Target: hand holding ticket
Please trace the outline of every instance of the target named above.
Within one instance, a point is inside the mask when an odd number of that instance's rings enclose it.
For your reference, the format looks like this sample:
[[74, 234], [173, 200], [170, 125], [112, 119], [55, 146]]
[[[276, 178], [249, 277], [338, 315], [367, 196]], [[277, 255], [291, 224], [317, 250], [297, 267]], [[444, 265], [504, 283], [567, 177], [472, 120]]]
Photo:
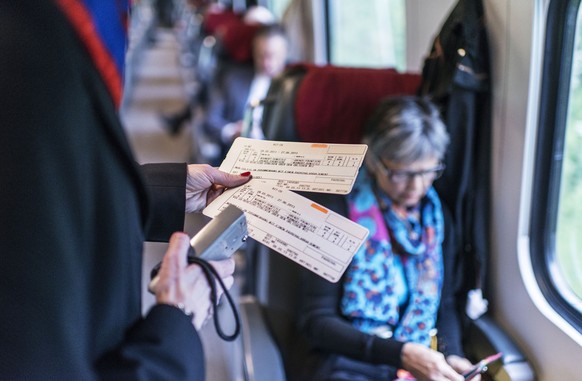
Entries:
[[207, 216], [214, 217], [223, 209], [232, 204], [245, 212], [249, 236], [330, 281], [337, 282], [345, 271], [353, 256], [367, 237], [369, 233], [367, 229], [334, 212], [323, 207], [302, 196], [288, 190], [253, 178], [247, 184], [226, 191], [202, 211]]
[[367, 144], [330, 144], [272, 141], [243, 138], [236, 138], [220, 168], [222, 171], [234, 174], [250, 171], [255, 179], [260, 179], [283, 188], [302, 191], [329, 193], [346, 194], [350, 192], [363, 161], [367, 150]]
[[353, 256], [369, 234], [367, 229], [328, 209], [290, 191], [295, 190], [325, 193], [348, 194], [352, 188], [367, 151], [367, 146], [363, 144], [327, 144], [272, 141], [237, 138], [220, 167], [222, 171], [234, 174], [251, 172], [254, 179], [242, 186], [226, 191], [202, 212], [206, 215], [212, 217], [231, 204], [244, 211], [247, 220], [249, 236], [330, 281], [337, 282], [345, 271]]

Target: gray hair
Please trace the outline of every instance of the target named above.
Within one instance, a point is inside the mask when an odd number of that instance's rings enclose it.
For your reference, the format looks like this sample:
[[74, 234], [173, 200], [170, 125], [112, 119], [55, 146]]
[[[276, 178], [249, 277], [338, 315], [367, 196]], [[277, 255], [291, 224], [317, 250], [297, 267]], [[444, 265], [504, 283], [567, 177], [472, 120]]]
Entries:
[[377, 107], [365, 126], [363, 142], [367, 144], [372, 154], [382, 159], [401, 164], [410, 164], [417, 161], [434, 158], [443, 160], [449, 141], [449, 136], [436, 106], [428, 98], [412, 96], [408, 97], [393, 97], [384, 99]]

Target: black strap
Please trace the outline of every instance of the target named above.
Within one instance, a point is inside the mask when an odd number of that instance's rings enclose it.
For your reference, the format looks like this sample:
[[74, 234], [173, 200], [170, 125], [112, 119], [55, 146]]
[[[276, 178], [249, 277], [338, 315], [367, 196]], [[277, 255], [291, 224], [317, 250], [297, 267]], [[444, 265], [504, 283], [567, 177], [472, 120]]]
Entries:
[[[221, 278], [212, 265], [205, 260], [192, 254], [194, 254], [194, 250], [190, 248], [188, 259], [188, 264], [197, 264], [202, 268], [211, 289], [211, 293], [210, 295], [213, 311], [213, 318], [216, 331], [221, 338], [226, 341], [233, 341], [238, 337], [240, 330], [240, 318], [231, 295], [223, 282]], [[235, 321], [235, 328], [233, 333], [229, 335], [225, 334], [221, 327], [217, 312], [218, 299], [215, 280], [216, 280], [221, 287], [226, 298], [232, 310]]]
[[[231, 295], [222, 280], [220, 276], [209, 262], [195, 255], [194, 249], [190, 247], [188, 254], [188, 264], [196, 264], [201, 267], [211, 289], [210, 297], [213, 310], [213, 318], [216, 331], [219, 336], [226, 341], [232, 341], [236, 339], [240, 332], [240, 318]], [[225, 334], [220, 324], [217, 312], [218, 298], [215, 279], [221, 287], [226, 298], [232, 310], [235, 321], [235, 328], [233, 333], [229, 335]], [[158, 273], [161, 266], [161, 262], [153, 268], [150, 274], [152, 280]]]

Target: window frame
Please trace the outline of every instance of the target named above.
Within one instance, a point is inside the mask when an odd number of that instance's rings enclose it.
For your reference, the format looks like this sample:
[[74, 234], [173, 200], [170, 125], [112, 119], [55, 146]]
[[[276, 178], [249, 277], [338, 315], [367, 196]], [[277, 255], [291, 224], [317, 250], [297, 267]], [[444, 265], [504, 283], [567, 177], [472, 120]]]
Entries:
[[577, 331], [582, 334], [582, 313], [573, 306], [559, 290], [553, 275], [557, 271], [556, 254], [556, 229], [563, 155], [565, 147], [565, 138], [571, 79], [576, 27], [581, 0], [554, 0], [549, 3], [544, 46], [544, 62], [542, 73], [540, 107], [534, 165], [535, 170], [532, 187], [530, 230], [530, 254], [534, 275], [542, 294], [551, 307]]

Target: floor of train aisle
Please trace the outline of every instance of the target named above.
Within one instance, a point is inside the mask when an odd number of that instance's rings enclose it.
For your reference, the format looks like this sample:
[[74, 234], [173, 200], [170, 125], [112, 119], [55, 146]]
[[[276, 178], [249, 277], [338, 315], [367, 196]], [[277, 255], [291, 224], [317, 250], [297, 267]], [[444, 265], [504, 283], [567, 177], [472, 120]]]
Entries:
[[[158, 29], [149, 35], [145, 30], [140, 41], [130, 41], [130, 48], [128, 52], [128, 75], [132, 77], [127, 82], [124, 103], [121, 114], [130, 142], [139, 163], [166, 162], [188, 162], [191, 156], [192, 132], [186, 127], [176, 136], [171, 136], [163, 127], [160, 117], [161, 113], [171, 113], [181, 109], [188, 102], [183, 77], [184, 73], [179, 64], [180, 48], [175, 32], [168, 29]], [[240, 342], [227, 342], [220, 339], [216, 333], [213, 321], [209, 320], [201, 332], [206, 358], [206, 381], [231, 381], [238, 380], [242, 369], [236, 364], [242, 364], [240, 352]], [[154, 302], [153, 296], [146, 291], [150, 269], [161, 260], [167, 245], [159, 243], [146, 243], [144, 253], [144, 266], [143, 289], [144, 313]], [[191, 235], [195, 234], [209, 219], [200, 213], [187, 215], [185, 223], [185, 231]], [[223, 330], [228, 334], [234, 330], [234, 321], [227, 303], [222, 302], [219, 309]], [[238, 293], [236, 284], [231, 291], [235, 299]]]

